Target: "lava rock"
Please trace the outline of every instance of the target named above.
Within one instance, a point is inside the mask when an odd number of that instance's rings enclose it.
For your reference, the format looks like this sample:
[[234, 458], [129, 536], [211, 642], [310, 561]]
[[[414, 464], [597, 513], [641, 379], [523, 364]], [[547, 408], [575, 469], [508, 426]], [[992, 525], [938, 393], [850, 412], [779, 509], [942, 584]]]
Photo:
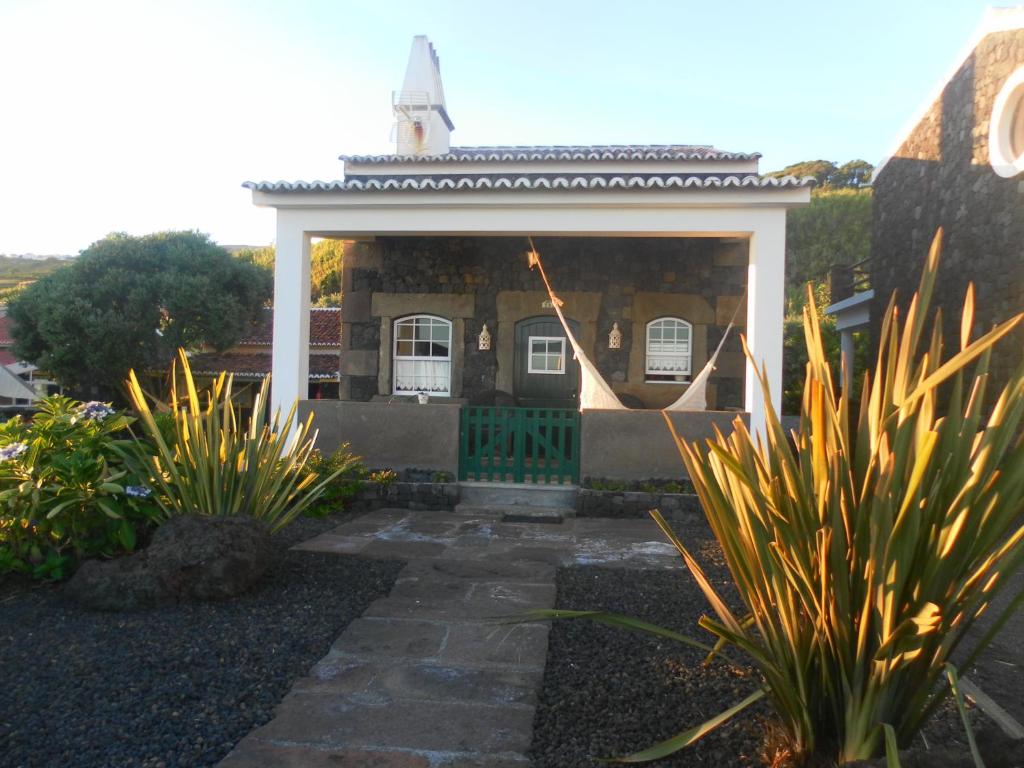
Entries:
[[292, 545], [335, 528], [344, 518], [299, 518], [271, 538], [278, 552], [264, 578], [245, 594], [228, 601], [181, 601], [114, 615], [87, 610], [65, 599], [61, 587], [20, 580], [0, 579], [0, 657], [4, 658], [3, 691], [0, 701], [0, 765], [24, 768], [159, 768], [213, 768], [251, 730], [269, 721], [283, 696], [326, 653], [339, 634], [377, 598], [388, 592], [403, 564], [336, 554], [287, 549]]
[[234, 597], [245, 592], [264, 575], [272, 560], [273, 550], [268, 530], [262, 522], [248, 517], [181, 516], [172, 518], [155, 532], [149, 547], [135, 554], [109, 561], [92, 560], [83, 564], [68, 583], [64, 591], [68, 597], [81, 605], [97, 610], [118, 611], [155, 605], [163, 601], [183, 599], [213, 600]]

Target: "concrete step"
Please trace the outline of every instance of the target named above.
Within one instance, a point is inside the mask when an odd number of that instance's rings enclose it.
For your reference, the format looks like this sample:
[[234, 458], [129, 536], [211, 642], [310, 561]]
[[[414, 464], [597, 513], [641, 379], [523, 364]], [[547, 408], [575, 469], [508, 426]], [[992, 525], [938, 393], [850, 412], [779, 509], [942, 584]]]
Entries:
[[464, 482], [460, 482], [460, 507], [515, 508], [519, 507], [575, 509], [578, 486], [520, 484], [512, 483]]
[[575, 509], [570, 507], [495, 506], [480, 507], [461, 503], [455, 507], [455, 513], [469, 516], [497, 518], [499, 522], [510, 523], [534, 523], [561, 524], [567, 518], [575, 517]]

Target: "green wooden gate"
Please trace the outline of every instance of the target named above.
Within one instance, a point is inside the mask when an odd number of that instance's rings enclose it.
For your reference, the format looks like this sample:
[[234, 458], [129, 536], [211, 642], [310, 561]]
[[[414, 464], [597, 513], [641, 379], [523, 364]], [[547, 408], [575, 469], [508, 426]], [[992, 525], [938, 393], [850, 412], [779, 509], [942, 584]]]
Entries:
[[459, 479], [479, 481], [556, 484], [577, 484], [579, 479], [580, 423], [579, 412], [573, 409], [468, 406], [461, 410]]

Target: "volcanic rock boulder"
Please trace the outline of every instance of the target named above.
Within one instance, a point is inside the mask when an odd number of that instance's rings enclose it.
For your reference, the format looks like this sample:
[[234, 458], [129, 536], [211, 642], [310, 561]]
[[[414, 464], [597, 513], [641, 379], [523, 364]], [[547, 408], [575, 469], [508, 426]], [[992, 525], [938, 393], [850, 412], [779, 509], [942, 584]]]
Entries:
[[264, 574], [271, 563], [274, 551], [269, 533], [262, 522], [247, 517], [182, 516], [171, 519], [155, 532], [149, 547], [135, 554], [109, 561], [92, 560], [84, 563], [65, 587], [65, 594], [79, 604], [93, 609], [114, 611], [150, 606], [167, 601], [186, 599], [213, 600], [229, 598], [245, 592]]

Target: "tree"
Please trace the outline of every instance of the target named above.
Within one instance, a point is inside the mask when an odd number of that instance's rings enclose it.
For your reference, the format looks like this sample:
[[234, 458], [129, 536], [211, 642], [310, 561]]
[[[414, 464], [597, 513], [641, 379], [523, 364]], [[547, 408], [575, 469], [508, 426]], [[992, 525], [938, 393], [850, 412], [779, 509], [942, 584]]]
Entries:
[[836, 265], [852, 265], [867, 258], [870, 252], [872, 221], [872, 194], [870, 189], [825, 189], [813, 190], [810, 206], [789, 210], [787, 217], [786, 262], [787, 304], [798, 313], [806, 302], [805, 286], [809, 282], [815, 283], [816, 297], [827, 302], [827, 282], [829, 270]]
[[316, 306], [340, 306], [342, 285], [341, 280], [344, 257], [344, 241], [329, 239], [325, 239], [313, 244], [311, 251], [311, 276], [312, 290], [311, 297]]
[[841, 166], [837, 166], [835, 162], [823, 160], [803, 161], [787, 166], [780, 170], [766, 174], [770, 177], [780, 178], [786, 176], [794, 176], [800, 178], [811, 176], [816, 179], [818, 189], [861, 188], [869, 185], [874, 168], [871, 164], [863, 160], [857, 159], [848, 162]]
[[35, 282], [9, 305], [15, 354], [54, 374], [64, 385], [78, 389], [98, 386], [107, 397], [116, 397], [129, 370], [146, 371], [168, 362], [177, 348], [195, 349], [206, 345], [223, 351], [243, 336], [271, 294], [271, 280], [268, 270], [235, 258], [204, 235], [196, 232], [166, 232], [139, 237], [118, 233], [92, 244], [72, 263]]
[[[315, 306], [326, 307], [337, 307], [341, 305], [342, 292], [341, 278], [344, 258], [344, 241], [332, 239], [324, 239], [313, 243], [311, 250], [311, 301]], [[274, 245], [260, 248], [245, 248], [238, 251], [235, 255], [238, 259], [273, 271], [276, 253]]]
[[[864, 188], [856, 181], [869, 179], [873, 168], [863, 161], [855, 160], [838, 167], [828, 161], [814, 161], [793, 165], [772, 175], [816, 175], [831, 167], [826, 183], [812, 191], [810, 206], [790, 210], [787, 216], [786, 265], [786, 313], [784, 330], [783, 405], [784, 413], [798, 412], [802, 395], [807, 358], [803, 335], [802, 312], [807, 303], [807, 283], [811, 284], [819, 311], [830, 303], [828, 280], [830, 269], [837, 265], [852, 265], [869, 257], [872, 223], [872, 195], [870, 187]], [[826, 351], [838, 373], [839, 367], [839, 343], [834, 318], [828, 316], [821, 320]], [[864, 371], [868, 345], [862, 335], [856, 341], [855, 370]]]

